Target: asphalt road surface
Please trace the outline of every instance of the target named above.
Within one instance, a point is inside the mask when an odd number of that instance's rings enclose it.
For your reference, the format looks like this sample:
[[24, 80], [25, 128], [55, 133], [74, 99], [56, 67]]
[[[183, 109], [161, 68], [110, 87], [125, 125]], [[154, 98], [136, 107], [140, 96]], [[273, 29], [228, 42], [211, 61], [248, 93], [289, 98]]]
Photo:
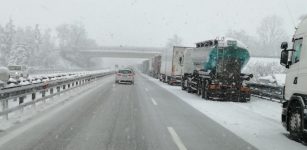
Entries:
[[137, 73], [135, 85], [114, 84], [114, 76], [104, 78], [96, 88], [89, 90], [84, 94], [79, 93], [67, 103], [59, 106], [21, 125], [0, 135], [0, 150], [243, 150], [256, 149], [245, 141], [206, 116], [196, 110], [182, 101], [176, 96], [164, 90]]

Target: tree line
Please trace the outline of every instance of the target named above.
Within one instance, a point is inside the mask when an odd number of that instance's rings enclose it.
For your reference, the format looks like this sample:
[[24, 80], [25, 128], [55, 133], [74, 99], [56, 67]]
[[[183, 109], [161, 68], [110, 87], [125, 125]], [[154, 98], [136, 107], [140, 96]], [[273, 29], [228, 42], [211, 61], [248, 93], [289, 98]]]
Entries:
[[11, 18], [8, 22], [3, 25], [0, 25], [0, 66], [15, 65], [26, 65], [32, 68], [39, 69], [39, 68], [50, 69], [57, 69], [80, 68], [87, 67], [93, 63], [89, 60], [83, 57], [77, 55], [69, 56], [67, 52], [71, 52], [77, 50], [93, 48], [97, 47], [95, 40], [89, 38], [86, 31], [85, 27], [81, 24], [63, 24], [58, 26], [55, 30], [49, 29], [41, 29], [39, 25], [37, 24], [33, 26], [20, 27], [15, 25]]

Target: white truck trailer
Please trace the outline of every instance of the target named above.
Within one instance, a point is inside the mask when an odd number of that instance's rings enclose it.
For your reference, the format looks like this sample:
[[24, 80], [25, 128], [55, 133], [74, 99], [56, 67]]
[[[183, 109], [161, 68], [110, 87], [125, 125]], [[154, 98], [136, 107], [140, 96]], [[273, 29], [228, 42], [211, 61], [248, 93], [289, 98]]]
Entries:
[[162, 54], [161, 62], [160, 75], [160, 81], [165, 82], [171, 85], [181, 85], [181, 77], [183, 73], [183, 69], [184, 63], [183, 65], [184, 59], [184, 53], [187, 48], [189, 48], [190, 47], [186, 47], [174, 46], [172, 50], [166, 51], [166, 52]]

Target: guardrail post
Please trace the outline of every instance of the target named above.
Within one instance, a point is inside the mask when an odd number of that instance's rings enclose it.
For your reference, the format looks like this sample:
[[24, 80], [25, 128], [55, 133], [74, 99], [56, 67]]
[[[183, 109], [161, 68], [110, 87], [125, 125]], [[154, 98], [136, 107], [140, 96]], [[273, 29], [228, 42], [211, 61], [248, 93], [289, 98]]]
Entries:
[[[2, 111], [4, 111], [8, 109], [8, 99], [4, 99], [6, 100], [2, 100]], [[9, 116], [8, 112], [6, 115], [5, 113], [5, 119], [8, 120], [9, 118], [8, 114]]]
[[[19, 105], [22, 105], [24, 102], [24, 97], [22, 96], [23, 97], [19, 97]], [[23, 112], [24, 108], [23, 106], [21, 109], [21, 112]]]
[[[42, 98], [44, 98], [46, 93], [46, 91], [44, 89], [42, 92]], [[45, 98], [43, 101], [46, 102]]]
[[[36, 97], [36, 93], [35, 92], [31, 94], [32, 101], [35, 101]], [[35, 107], [36, 106], [34, 102], [33, 104], [31, 105]]]
[[19, 97], [19, 105], [21, 105], [24, 101], [24, 97]]
[[60, 93], [60, 86], [58, 86], [56, 88], [58, 93], [59, 91]]
[[54, 93], [53, 88], [50, 88], [50, 95], [52, 95]]
[[32, 101], [34, 101], [36, 97], [36, 93], [32, 93]]
[[272, 102], [273, 100], [273, 96], [272, 92], [273, 92], [272, 88], [268, 88], [270, 89], [269, 92], [270, 93], [271, 93], [269, 97]]
[[44, 91], [46, 90], [42, 91], [42, 97], [45, 97], [46, 91]]
[[60, 94], [60, 86], [57, 86], [56, 89], [59, 96]]

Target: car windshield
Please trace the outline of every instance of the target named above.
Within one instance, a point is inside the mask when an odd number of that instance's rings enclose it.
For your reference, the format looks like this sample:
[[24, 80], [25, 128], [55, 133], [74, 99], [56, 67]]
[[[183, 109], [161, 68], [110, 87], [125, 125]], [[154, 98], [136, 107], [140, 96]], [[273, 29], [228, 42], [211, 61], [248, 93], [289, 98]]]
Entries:
[[307, 150], [307, 63], [307, 0], [2, 0], [0, 4], [0, 150], [257, 150]]

